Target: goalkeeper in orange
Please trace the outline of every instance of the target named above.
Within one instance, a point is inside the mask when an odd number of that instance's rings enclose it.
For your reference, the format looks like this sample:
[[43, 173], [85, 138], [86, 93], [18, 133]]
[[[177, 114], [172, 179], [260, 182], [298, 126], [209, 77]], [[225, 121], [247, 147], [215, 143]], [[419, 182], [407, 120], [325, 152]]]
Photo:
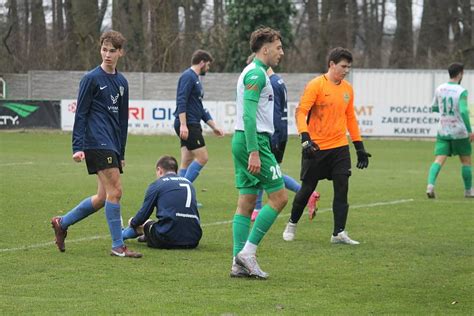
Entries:
[[351, 162], [348, 141], [346, 134], [348, 130], [357, 153], [357, 167], [363, 169], [368, 167], [370, 154], [365, 151], [358, 125], [353, 103], [354, 98], [352, 86], [344, 79], [350, 70], [353, 58], [351, 52], [344, 48], [338, 47], [330, 51], [328, 57], [328, 71], [323, 75], [317, 77], [308, 83], [295, 113], [298, 132], [301, 138], [302, 148], [302, 158], [301, 173], [302, 187], [295, 196], [292, 207], [291, 216], [283, 233], [283, 240], [292, 241], [295, 237], [297, 224], [310, 197], [320, 180], [326, 179], [332, 181], [334, 193], [333, 204], [334, 228], [330, 241], [334, 243], [356, 245], [360, 242], [351, 239], [345, 229], [348, 213], [348, 186], [351, 173]]

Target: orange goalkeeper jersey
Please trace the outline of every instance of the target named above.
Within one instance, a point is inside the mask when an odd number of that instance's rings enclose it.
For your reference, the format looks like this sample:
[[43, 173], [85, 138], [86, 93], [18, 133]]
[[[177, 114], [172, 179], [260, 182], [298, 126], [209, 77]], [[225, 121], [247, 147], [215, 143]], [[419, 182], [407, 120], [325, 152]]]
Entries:
[[308, 83], [297, 107], [295, 115], [297, 127], [299, 134], [303, 132], [308, 132], [311, 138], [322, 150], [340, 147], [348, 144], [348, 140], [346, 134], [348, 130], [352, 141], [361, 141], [361, 138], [353, 103], [353, 91], [352, 87], [348, 82], [344, 80], [338, 85], [329, 80], [325, 74], [315, 78]]

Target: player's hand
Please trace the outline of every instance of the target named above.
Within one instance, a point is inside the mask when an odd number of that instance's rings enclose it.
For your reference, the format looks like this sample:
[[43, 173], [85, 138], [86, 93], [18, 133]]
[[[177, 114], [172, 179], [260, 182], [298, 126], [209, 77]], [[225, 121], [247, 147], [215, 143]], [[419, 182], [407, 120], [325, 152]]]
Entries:
[[355, 141], [353, 143], [356, 149], [357, 157], [357, 168], [362, 169], [367, 168], [369, 164], [369, 157], [372, 157], [370, 153], [366, 152], [363, 144], [362, 141]]
[[85, 153], [82, 151], [77, 151], [79, 152], [75, 152], [72, 157], [74, 161], [80, 163], [78, 162], [82, 162], [85, 158]]
[[316, 157], [316, 152], [320, 150], [319, 146], [311, 140], [310, 136], [307, 132], [303, 132], [301, 135], [302, 155], [304, 159], [312, 159]]
[[121, 164], [122, 168], [124, 168], [126, 164], [125, 165], [125, 160], [121, 160]]
[[180, 138], [184, 140], [187, 140], [188, 139], [189, 131], [186, 125], [180, 125]]
[[223, 137], [225, 134], [223, 130], [224, 129], [218, 128], [217, 127], [213, 129], [214, 134], [219, 137]]
[[261, 169], [261, 162], [259, 157], [259, 153], [258, 151], [254, 151], [250, 153], [248, 161], [248, 171], [252, 174], [256, 174], [260, 173]]
[[470, 142], [474, 142], [474, 133], [470, 133], [469, 136], [469, 138]]

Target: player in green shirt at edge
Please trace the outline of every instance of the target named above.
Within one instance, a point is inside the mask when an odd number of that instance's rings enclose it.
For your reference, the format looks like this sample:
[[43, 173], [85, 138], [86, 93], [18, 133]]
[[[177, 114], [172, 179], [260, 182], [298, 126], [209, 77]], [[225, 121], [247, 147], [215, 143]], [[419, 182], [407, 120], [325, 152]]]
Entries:
[[471, 155], [472, 151], [471, 142], [474, 141], [474, 134], [472, 131], [469, 116], [467, 90], [460, 85], [463, 75], [464, 69], [464, 65], [460, 63], [452, 63], [448, 68], [450, 79], [447, 83], [443, 83], [436, 89], [432, 107], [433, 112], [440, 112], [440, 117], [435, 147], [434, 152], [435, 156], [435, 160], [432, 164], [429, 171], [427, 191], [426, 191], [428, 198], [435, 198], [435, 190], [434, 190], [436, 179], [440, 171], [448, 156], [459, 155], [461, 165], [461, 173], [464, 184], [464, 196], [467, 198], [474, 198], [474, 190], [472, 187], [472, 176]]
[[[237, 207], [233, 220], [233, 260], [230, 277], [248, 277], [262, 279], [268, 279], [268, 274], [260, 269], [256, 259], [256, 251], [259, 244], [273, 223], [288, 201], [288, 195], [285, 189], [281, 171], [275, 157], [271, 151], [270, 138], [274, 131], [273, 116], [273, 89], [267, 73], [267, 68], [277, 66], [284, 54], [281, 41], [281, 36], [279, 32], [268, 27], [261, 27], [252, 33], [250, 39], [250, 47], [257, 57], [242, 71], [237, 83], [236, 112], [237, 110], [235, 131], [232, 141], [232, 155], [235, 171], [235, 184], [239, 192]], [[256, 203], [257, 195], [260, 188], [268, 193], [268, 202], [261, 210], [250, 231], [251, 215]]]

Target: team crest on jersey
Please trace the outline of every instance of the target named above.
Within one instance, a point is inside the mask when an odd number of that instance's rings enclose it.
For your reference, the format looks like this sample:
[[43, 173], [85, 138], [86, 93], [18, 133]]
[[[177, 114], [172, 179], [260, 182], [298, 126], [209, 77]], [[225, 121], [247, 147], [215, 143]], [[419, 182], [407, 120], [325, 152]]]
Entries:
[[268, 98], [268, 101], [273, 101], [273, 95], [270, 94]]
[[350, 99], [350, 97], [348, 93], [346, 92], [344, 92], [343, 98], [346, 103], [348, 103]]
[[120, 95], [123, 96], [124, 92], [124, 88], [125, 87], [121, 86], [119, 88]]
[[110, 95], [113, 104], [116, 104], [118, 100], [119, 96], [119, 95], [118, 93], [115, 97], [111, 95], [111, 97]]

